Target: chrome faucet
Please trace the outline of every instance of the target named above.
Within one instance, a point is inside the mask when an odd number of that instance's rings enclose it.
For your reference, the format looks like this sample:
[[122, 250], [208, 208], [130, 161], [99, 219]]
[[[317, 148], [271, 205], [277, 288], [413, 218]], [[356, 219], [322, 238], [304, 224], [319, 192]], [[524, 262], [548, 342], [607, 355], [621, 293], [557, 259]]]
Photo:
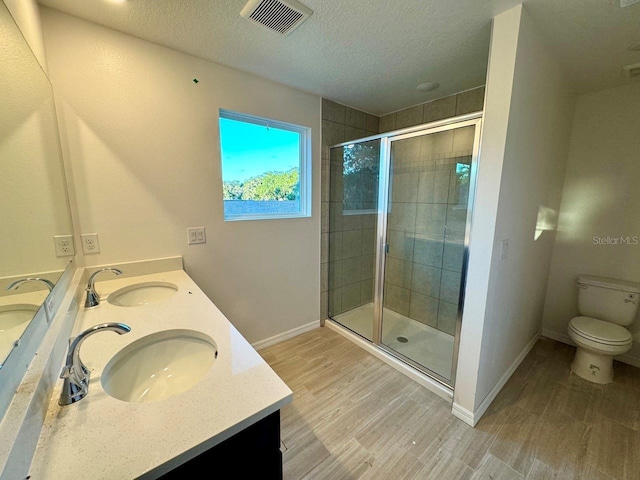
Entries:
[[85, 308], [89, 308], [97, 306], [100, 302], [100, 298], [99, 294], [95, 291], [95, 277], [99, 274], [103, 272], [111, 272], [117, 275], [123, 274], [123, 272], [116, 268], [104, 268], [95, 272], [89, 277], [88, 284], [86, 288], [86, 293]]
[[28, 282], [32, 282], [36, 281], [44, 283], [51, 292], [56, 285], [52, 282], [50, 280], [38, 277], [30, 277], [15, 281], [5, 288], [6, 290], [10, 290], [19, 288], [22, 285]]
[[64, 381], [63, 388], [58, 403], [62, 406], [69, 405], [79, 401], [87, 395], [90, 376], [90, 372], [80, 359], [79, 352], [80, 346], [86, 338], [100, 331], [113, 331], [120, 334], [130, 333], [131, 329], [128, 325], [120, 323], [105, 323], [96, 325], [80, 333], [77, 337], [70, 339], [70, 344], [65, 364], [60, 376]]

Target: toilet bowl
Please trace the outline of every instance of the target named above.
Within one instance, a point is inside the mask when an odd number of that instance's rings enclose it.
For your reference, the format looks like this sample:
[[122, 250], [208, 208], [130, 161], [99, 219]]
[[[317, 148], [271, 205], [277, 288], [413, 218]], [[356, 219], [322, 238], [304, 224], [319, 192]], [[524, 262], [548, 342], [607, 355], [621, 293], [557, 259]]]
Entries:
[[637, 315], [640, 303], [640, 283], [589, 275], [580, 275], [577, 280], [578, 292], [578, 308], [580, 315], [571, 319], [569, 323], [567, 333], [576, 346], [576, 353], [570, 368], [573, 373], [591, 382], [605, 384], [613, 382], [613, 357], [626, 353], [631, 349], [633, 341], [631, 333], [626, 327], [632, 324]]
[[597, 319], [583, 316], [579, 316], [571, 319], [569, 323], [568, 334], [577, 347], [576, 353], [570, 369], [580, 377], [595, 383], [606, 384], [613, 381], [613, 357], [628, 352], [631, 348], [633, 339], [631, 334], [625, 327]]

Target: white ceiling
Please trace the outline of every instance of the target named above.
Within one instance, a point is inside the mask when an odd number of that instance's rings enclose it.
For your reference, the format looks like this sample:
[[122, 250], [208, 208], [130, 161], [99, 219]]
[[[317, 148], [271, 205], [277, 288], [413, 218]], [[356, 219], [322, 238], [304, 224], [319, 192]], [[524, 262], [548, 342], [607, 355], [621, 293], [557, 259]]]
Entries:
[[[281, 37], [238, 16], [247, 0], [130, 0], [121, 4], [110, 0], [38, 0], [41, 4], [114, 29], [212, 61], [296, 87], [374, 114], [383, 114], [484, 84], [488, 54], [491, 17], [520, 2], [516, 0], [301, 0], [315, 13], [289, 36]], [[524, 4], [567, 69], [578, 92], [592, 91], [630, 82], [620, 75], [622, 65], [640, 62], [640, 51], [628, 51], [627, 46], [640, 40], [640, 2], [622, 10], [615, 5], [616, 0], [527, 0]], [[440, 82], [441, 88], [427, 93], [417, 91], [415, 86], [428, 81]]]

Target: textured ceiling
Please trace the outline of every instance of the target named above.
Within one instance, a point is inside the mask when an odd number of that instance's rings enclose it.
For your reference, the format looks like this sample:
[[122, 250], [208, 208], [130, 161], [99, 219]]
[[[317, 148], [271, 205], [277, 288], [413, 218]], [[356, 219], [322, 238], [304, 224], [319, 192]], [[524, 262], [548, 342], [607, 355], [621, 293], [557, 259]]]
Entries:
[[525, 4], [543, 36], [547, 38], [551, 46], [567, 69], [576, 91], [582, 93], [628, 84], [632, 81], [624, 77], [621, 72], [623, 66], [640, 62], [640, 50], [629, 50], [630, 45], [640, 41], [640, 2], [625, 8], [618, 8], [619, 0], [530, 0]]
[[[520, 2], [515, 0], [302, 0], [315, 13], [289, 36], [283, 37], [255, 25], [238, 15], [247, 0], [130, 0], [124, 3], [115, 3], [111, 0], [38, 0], [41, 4], [114, 29], [212, 61], [255, 74], [288, 85], [376, 114], [383, 114], [484, 84], [488, 54], [491, 17]], [[583, 92], [614, 86], [626, 82], [618, 73], [624, 64], [640, 62], [640, 52], [627, 51], [628, 44], [640, 40], [640, 3], [621, 9], [611, 4], [614, 0], [529, 0], [524, 3], [571, 74], [577, 90]], [[420, 92], [414, 87], [428, 81], [440, 82], [441, 87], [433, 92]]]

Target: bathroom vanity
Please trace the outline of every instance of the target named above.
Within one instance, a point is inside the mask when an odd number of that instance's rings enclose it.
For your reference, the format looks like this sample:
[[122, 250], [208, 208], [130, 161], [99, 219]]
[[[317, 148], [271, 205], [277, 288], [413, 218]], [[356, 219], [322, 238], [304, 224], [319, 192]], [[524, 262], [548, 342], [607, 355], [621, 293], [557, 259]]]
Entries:
[[[56, 383], [29, 473], [31, 480], [65, 478], [72, 472], [81, 478], [102, 479], [148, 479], [197, 478], [192, 472], [234, 472], [241, 478], [282, 478], [282, 461], [280, 449], [280, 409], [291, 402], [293, 394], [288, 387], [183, 270], [180, 262], [180, 269], [126, 277], [102, 276], [95, 287], [101, 297], [100, 304], [92, 308], [82, 308], [84, 284], [78, 286], [79, 311], [73, 329], [74, 336], [95, 325], [114, 321], [127, 325], [131, 331], [120, 335], [108, 330], [86, 338], [79, 351], [81, 359], [90, 372], [88, 394], [80, 400], [65, 407], [59, 404], [63, 380]], [[157, 366], [163, 362], [167, 364], [165, 374]]]

